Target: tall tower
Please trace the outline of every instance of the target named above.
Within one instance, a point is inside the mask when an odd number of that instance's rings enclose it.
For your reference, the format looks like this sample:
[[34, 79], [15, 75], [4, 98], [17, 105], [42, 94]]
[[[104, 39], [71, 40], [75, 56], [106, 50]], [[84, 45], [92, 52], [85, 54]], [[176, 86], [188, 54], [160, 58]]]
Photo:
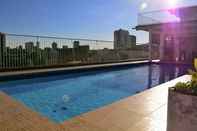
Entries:
[[128, 47], [131, 48], [135, 47], [136, 45], [136, 36], [134, 35], [129, 35], [129, 42]]
[[3, 67], [5, 64], [5, 59], [4, 61], [5, 57], [4, 55], [6, 48], [6, 35], [0, 32], [0, 67]]
[[80, 42], [78, 41], [74, 41], [73, 44], [73, 48], [78, 48], [80, 46]]
[[121, 29], [114, 32], [114, 49], [118, 49], [116, 50], [123, 49], [128, 49], [129, 41], [130, 41], [129, 38], [129, 32], [127, 30], [123, 30]]
[[53, 42], [52, 44], [52, 48], [53, 50], [57, 50], [58, 46], [56, 42]]
[[34, 47], [34, 43], [32, 42], [26, 42], [25, 44], [25, 48], [28, 52], [32, 52]]

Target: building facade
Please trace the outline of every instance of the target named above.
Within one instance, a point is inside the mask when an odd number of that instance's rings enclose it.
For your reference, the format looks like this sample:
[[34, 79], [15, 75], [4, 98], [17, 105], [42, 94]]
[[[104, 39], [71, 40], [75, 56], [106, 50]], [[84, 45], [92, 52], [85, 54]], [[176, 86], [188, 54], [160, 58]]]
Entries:
[[5, 66], [3, 65], [5, 57], [4, 55], [6, 50], [6, 35], [0, 32], [0, 67], [1, 67]]
[[[191, 6], [193, 7], [176, 8], [178, 9], [160, 11], [164, 14], [168, 14], [167, 18], [171, 18], [166, 22], [151, 23], [147, 23], [141, 24], [136, 27], [136, 30], [141, 30], [149, 32], [149, 37], [150, 43], [149, 41], [150, 53], [150, 60], [152, 60], [152, 52], [154, 52], [153, 47], [155, 46], [159, 46], [159, 54], [160, 60], [161, 62], [190, 63], [197, 57], [197, 16], [196, 14], [197, 10], [197, 6]], [[174, 21], [169, 21], [170, 19]]]
[[125, 30], [122, 29], [118, 30], [114, 32], [114, 49], [117, 50], [125, 50], [130, 49], [134, 46], [136, 45], [136, 37], [132, 35], [129, 35], [129, 32], [126, 30]]
[[89, 45], [80, 45], [80, 42], [78, 41], [74, 41], [73, 44], [73, 54], [76, 62], [77, 61], [87, 61], [90, 48]]

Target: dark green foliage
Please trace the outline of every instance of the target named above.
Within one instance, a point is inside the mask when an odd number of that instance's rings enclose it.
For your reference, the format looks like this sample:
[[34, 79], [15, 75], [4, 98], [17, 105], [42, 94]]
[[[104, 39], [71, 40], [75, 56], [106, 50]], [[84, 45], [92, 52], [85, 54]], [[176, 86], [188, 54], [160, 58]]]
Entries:
[[176, 91], [181, 93], [193, 95], [197, 96], [197, 72], [195, 72], [191, 70], [189, 70], [189, 74], [192, 75], [192, 80], [188, 82], [185, 83], [181, 82], [177, 83], [173, 89]]

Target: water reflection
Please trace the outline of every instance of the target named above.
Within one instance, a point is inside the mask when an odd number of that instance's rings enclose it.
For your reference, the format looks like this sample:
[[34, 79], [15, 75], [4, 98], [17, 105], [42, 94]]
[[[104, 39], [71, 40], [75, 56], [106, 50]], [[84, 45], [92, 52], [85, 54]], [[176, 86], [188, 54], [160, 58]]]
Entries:
[[188, 69], [192, 69], [192, 67], [188, 65], [179, 65], [165, 64], [161, 64], [159, 65], [150, 65], [148, 68], [148, 88], [154, 87], [155, 86], [159, 84], [161, 84], [176, 78], [185, 74], [187, 74]]

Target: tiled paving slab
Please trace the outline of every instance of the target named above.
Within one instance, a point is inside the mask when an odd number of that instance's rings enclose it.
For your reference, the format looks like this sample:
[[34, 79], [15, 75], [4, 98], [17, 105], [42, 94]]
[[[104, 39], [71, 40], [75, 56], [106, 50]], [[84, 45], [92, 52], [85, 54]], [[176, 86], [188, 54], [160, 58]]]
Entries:
[[130, 97], [123, 99], [108, 106], [103, 107], [91, 112], [86, 113], [76, 117], [68, 121], [58, 124], [54, 123], [46, 118], [31, 110], [19, 102], [15, 101], [10, 97], [2, 92], [0, 92], [0, 131], [166, 131], [167, 106], [168, 87], [173, 86], [176, 82], [181, 81], [186, 81], [190, 80], [190, 76], [186, 75], [171, 81], [163, 84], [151, 89]]

